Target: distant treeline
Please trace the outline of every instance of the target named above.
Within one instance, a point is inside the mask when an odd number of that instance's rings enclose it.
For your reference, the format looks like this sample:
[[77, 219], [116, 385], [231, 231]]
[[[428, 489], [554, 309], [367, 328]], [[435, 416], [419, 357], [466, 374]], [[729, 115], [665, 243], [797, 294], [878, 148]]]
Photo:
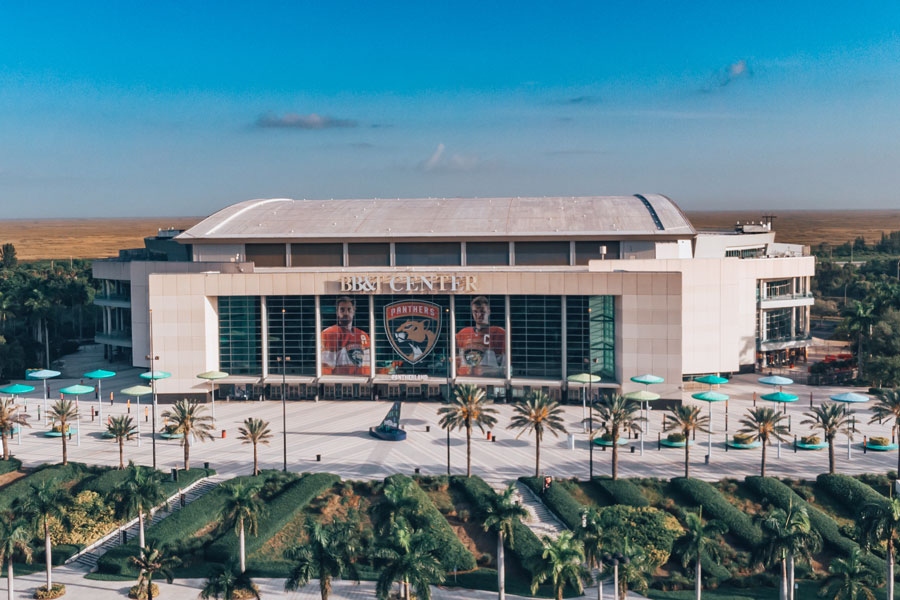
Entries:
[[852, 243], [848, 242], [838, 245], [832, 245], [827, 242], [823, 242], [814, 247], [815, 254], [821, 257], [836, 256], [851, 256], [852, 254], [873, 253], [877, 253], [893, 255], [900, 255], [900, 231], [893, 231], [889, 233], [882, 232], [881, 239], [877, 242], [873, 244], [869, 244], [862, 236], [857, 237]]
[[43, 368], [60, 356], [77, 350], [78, 340], [94, 337], [95, 319], [98, 309], [91, 303], [97, 290], [91, 276], [91, 263], [87, 260], [45, 261], [19, 264], [14, 246], [8, 243], [0, 246], [0, 381], [24, 376], [26, 368]]

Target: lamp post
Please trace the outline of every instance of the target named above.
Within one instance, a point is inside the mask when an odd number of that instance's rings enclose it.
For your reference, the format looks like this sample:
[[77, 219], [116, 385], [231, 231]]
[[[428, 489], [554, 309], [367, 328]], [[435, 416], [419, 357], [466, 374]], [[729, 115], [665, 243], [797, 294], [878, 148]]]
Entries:
[[155, 362], [159, 357], [154, 355], [153, 348], [153, 324], [152, 309], [149, 309], [150, 352], [147, 357], [150, 361], [150, 383], [152, 391], [152, 418], [151, 427], [152, 449], [152, 466], [155, 471], [157, 467], [156, 440], [157, 410], [157, 395], [155, 383]]
[[286, 330], [286, 326], [285, 322], [286, 318], [285, 300], [282, 296], [281, 322], [282, 328], [282, 379], [281, 394], [283, 418], [283, 471], [287, 473], [287, 433], [286, 410], [286, 364], [287, 360], [286, 351], [286, 342], [285, 338]]
[[592, 367], [599, 361], [595, 358], [593, 359], [585, 358], [584, 361], [587, 365], [588, 379], [588, 393], [589, 415], [589, 480], [592, 481], [593, 477], [593, 452], [594, 442], [592, 438], [593, 432], [593, 403], [592, 386], [593, 376]]

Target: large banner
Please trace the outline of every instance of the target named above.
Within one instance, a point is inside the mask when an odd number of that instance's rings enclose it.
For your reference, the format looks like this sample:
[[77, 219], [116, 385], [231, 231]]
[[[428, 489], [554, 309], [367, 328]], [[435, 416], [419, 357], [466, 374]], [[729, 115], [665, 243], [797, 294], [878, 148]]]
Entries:
[[[502, 327], [491, 324], [491, 302], [487, 296], [473, 296], [467, 306], [461, 305], [463, 297], [457, 298], [457, 325], [468, 325], [458, 329], [455, 338], [457, 358], [456, 373], [460, 376], [505, 377], [508, 358], [506, 343], [506, 330]], [[501, 314], [498, 321], [502, 323], [505, 317]]]
[[406, 300], [387, 304], [384, 308], [384, 314], [385, 334], [392, 347], [407, 363], [415, 364], [426, 358], [435, 347], [441, 332], [442, 312], [440, 305], [432, 302], [420, 300]]
[[[334, 323], [323, 330], [321, 334], [322, 348], [322, 374], [370, 376], [370, 338], [368, 332], [354, 325], [357, 313], [356, 298], [349, 296], [340, 296], [334, 299], [333, 310], [328, 297], [322, 297], [322, 316], [323, 324], [327, 322], [325, 318], [333, 318]], [[363, 309], [362, 314], [366, 315], [365, 321], [369, 312]]]

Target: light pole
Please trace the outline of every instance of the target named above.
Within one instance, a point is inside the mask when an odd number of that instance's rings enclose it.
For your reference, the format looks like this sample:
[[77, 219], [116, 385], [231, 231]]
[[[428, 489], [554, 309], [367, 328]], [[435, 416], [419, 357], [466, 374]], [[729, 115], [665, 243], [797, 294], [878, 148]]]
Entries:
[[150, 352], [147, 357], [150, 361], [150, 383], [152, 391], [152, 418], [151, 427], [152, 449], [152, 466], [154, 470], [157, 468], [156, 440], [156, 427], [157, 395], [155, 385], [155, 362], [159, 357], [154, 355], [153, 348], [153, 332], [152, 309], [149, 309]]
[[285, 302], [284, 297], [282, 297], [281, 321], [282, 329], [282, 378], [281, 395], [283, 414], [283, 471], [287, 473], [287, 434], [286, 411], [286, 364], [287, 360], [286, 351], [286, 339], [285, 341], [286, 328], [285, 321], [286, 317]]
[[[593, 449], [594, 445], [593, 434], [593, 403], [594, 401], [592, 393], [593, 371], [592, 366], [597, 363], [597, 358], [592, 359], [586, 358], [583, 360], [588, 366], [588, 393], [589, 415], [589, 480], [592, 481], [593, 477]], [[613, 440], [613, 444], [617, 442], [617, 440]]]

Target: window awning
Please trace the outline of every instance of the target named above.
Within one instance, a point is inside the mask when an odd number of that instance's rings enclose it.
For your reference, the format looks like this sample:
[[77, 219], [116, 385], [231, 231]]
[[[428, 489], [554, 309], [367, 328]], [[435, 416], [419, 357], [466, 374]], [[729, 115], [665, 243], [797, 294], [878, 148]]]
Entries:
[[316, 378], [312, 376], [285, 375], [282, 379], [282, 375], [271, 374], [263, 379], [263, 384], [280, 385], [284, 380], [284, 383], [293, 385], [300, 384], [315, 384]]

